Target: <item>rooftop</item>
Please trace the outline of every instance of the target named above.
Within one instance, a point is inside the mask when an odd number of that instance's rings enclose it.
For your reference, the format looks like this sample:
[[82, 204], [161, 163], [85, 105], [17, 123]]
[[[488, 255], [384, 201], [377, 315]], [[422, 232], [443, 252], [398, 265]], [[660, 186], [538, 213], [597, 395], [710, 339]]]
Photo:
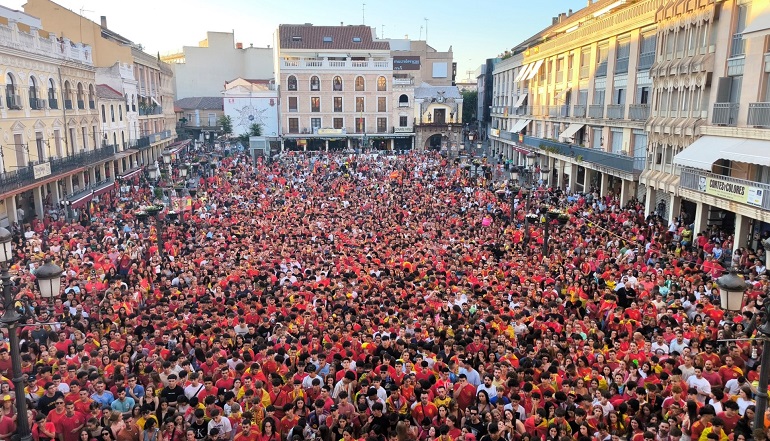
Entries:
[[123, 100], [124, 98], [123, 94], [114, 89], [107, 85], [101, 84], [96, 84], [96, 95], [98, 98], [119, 100]]
[[223, 110], [223, 97], [189, 97], [180, 99], [174, 102], [174, 107], [184, 110]]
[[383, 50], [387, 51], [391, 48], [388, 43], [383, 41], [374, 41], [372, 28], [364, 25], [332, 26], [315, 26], [311, 24], [297, 25], [285, 24], [279, 26], [279, 37], [281, 49], [308, 49], [331, 50]]

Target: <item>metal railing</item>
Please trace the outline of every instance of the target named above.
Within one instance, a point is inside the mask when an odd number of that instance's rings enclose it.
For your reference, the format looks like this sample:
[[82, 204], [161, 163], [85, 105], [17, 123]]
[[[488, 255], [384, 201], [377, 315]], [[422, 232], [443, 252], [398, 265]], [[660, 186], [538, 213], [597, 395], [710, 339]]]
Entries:
[[73, 104], [72, 100], [68, 100], [70, 99], [64, 101], [66, 111], [67, 110], [72, 110], [73, 108]]
[[650, 110], [649, 104], [629, 104], [629, 119], [637, 121], [645, 121], [649, 118], [649, 114]]
[[606, 77], [607, 75], [607, 68], [608, 66], [606, 60], [605, 62], [599, 63], [596, 68], [595, 75], [593, 76], [598, 77]]
[[611, 104], [607, 106], [607, 119], [624, 119], [625, 115], [625, 105], [621, 104]]
[[30, 97], [29, 99], [30, 107], [31, 109], [36, 110], [41, 109], [45, 109], [45, 105], [46, 101], [35, 97]]
[[586, 116], [586, 105], [582, 104], [578, 104], [573, 106], [573, 116], [579, 118], [585, 118]]
[[53, 176], [61, 175], [76, 169], [87, 166], [99, 161], [112, 157], [115, 153], [114, 146], [108, 146], [90, 151], [86, 151], [62, 158], [57, 158], [50, 160], [51, 174], [35, 179], [32, 165], [14, 170], [10, 172], [0, 173], [0, 194], [3, 194], [49, 178]]
[[712, 118], [712, 124], [727, 126], [735, 126], [737, 123], [737, 118], [740, 104], [736, 103], [715, 103], [713, 107]]
[[621, 74], [626, 73], [628, 72], [629, 62], [629, 57], [622, 57], [624, 58], [620, 58], [616, 59], [615, 72], [615, 74]]
[[58, 100], [56, 99], [48, 99], [48, 105], [50, 109], [58, 109]]
[[639, 59], [639, 63], [636, 69], [640, 71], [650, 69], [654, 63], [655, 59], [655, 55], [654, 51], [649, 53], [644, 53], [640, 54]]
[[21, 99], [19, 95], [7, 95], [6, 100], [7, 108], [12, 109], [18, 109], [16, 110], [22, 109], [22, 104]]
[[702, 170], [682, 166], [680, 176], [680, 186], [687, 189], [702, 192], [700, 185], [701, 178], [712, 178], [733, 183], [747, 187], [755, 187], [763, 190], [761, 208], [766, 210], [770, 210], [770, 184], [736, 178], [720, 175]]
[[767, 128], [770, 127], [770, 102], [762, 102], [758, 103], [749, 103], [748, 122], [746, 123], [750, 126]]
[[589, 105], [588, 110], [588, 117], [590, 118], [594, 118], [599, 119], [604, 117], [604, 105], [602, 104], [596, 104], [592, 105]]
[[564, 143], [528, 136], [524, 136], [524, 144], [536, 148], [568, 157], [575, 158], [579, 161], [583, 161], [599, 165], [608, 168], [634, 174], [639, 174], [644, 170], [646, 162], [646, 157], [635, 157], [612, 153], [600, 150], [582, 147], [572, 144]]

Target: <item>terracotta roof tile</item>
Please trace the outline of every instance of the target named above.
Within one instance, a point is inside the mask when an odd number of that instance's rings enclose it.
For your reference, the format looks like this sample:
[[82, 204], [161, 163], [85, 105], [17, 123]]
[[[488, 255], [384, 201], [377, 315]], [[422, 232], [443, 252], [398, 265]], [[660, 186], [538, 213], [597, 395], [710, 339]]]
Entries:
[[373, 41], [373, 32], [371, 27], [362, 25], [337, 26], [290, 25], [286, 24], [279, 27], [280, 44], [282, 49], [352, 50], [356, 49], [365, 50], [389, 50], [389, 42]]

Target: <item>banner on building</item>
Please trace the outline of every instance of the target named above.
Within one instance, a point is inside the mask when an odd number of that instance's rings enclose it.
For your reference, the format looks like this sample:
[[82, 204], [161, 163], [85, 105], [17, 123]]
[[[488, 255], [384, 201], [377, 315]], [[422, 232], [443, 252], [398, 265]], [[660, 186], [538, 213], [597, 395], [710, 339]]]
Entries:
[[421, 61], [419, 56], [393, 56], [393, 71], [406, 70], [420, 70], [421, 66]]
[[711, 177], [701, 176], [699, 182], [699, 190], [708, 194], [725, 199], [741, 203], [757, 206], [762, 206], [762, 201], [765, 190], [757, 187], [748, 186], [743, 184], [720, 179]]

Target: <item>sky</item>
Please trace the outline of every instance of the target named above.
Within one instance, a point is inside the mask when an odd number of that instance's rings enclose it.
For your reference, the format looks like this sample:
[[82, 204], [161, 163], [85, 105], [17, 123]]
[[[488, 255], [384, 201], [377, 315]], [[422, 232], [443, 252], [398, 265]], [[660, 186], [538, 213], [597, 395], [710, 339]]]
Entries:
[[[393, 38], [427, 39], [430, 45], [441, 52], [452, 47], [458, 67], [457, 82], [467, 81], [469, 70], [474, 71], [488, 58], [492, 58], [528, 38], [551, 23], [551, 18], [570, 9], [576, 11], [586, 6], [586, 0], [494, 0], [490, 1], [430, 0], [337, 0], [331, 3], [314, 0], [135, 0], [128, 2], [113, 0], [57, 0], [59, 4], [98, 23], [102, 15], [106, 16], [110, 29], [143, 46], [149, 54], [176, 52], [184, 46], [195, 46], [206, 37], [206, 31], [234, 31], [236, 42], [261, 47], [272, 45], [274, 32], [279, 24], [312, 23], [316, 25], [365, 24], [376, 28], [378, 37]], [[22, 11], [25, 0], [3, 0], [2, 5]]]

